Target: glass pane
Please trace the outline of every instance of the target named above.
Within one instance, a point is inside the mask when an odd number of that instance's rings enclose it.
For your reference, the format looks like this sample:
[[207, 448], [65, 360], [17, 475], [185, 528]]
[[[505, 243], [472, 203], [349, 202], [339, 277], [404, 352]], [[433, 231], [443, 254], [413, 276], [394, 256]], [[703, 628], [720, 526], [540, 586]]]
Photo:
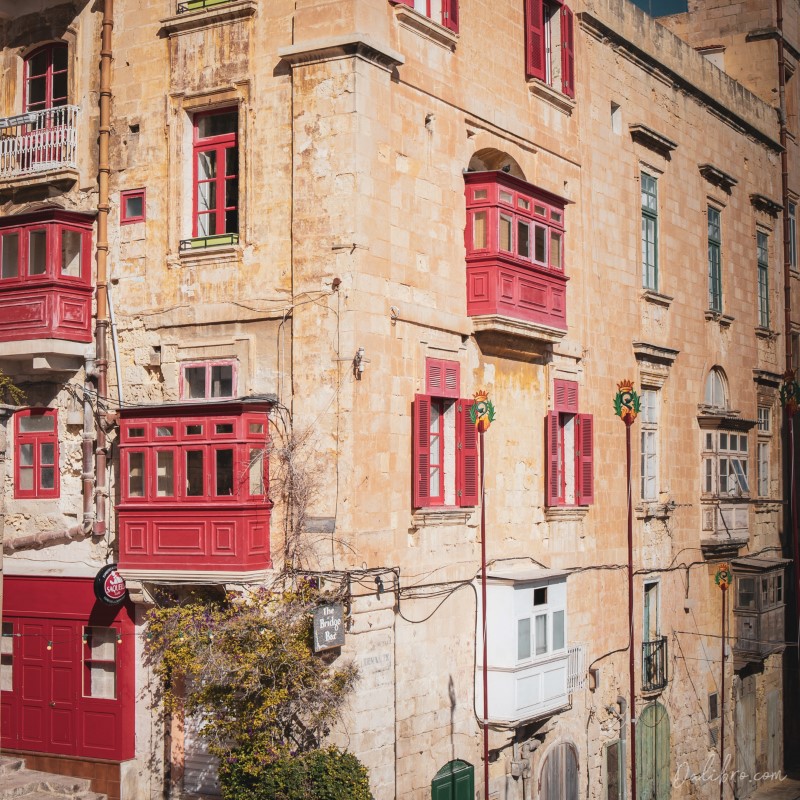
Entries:
[[232, 365], [211, 366], [211, 398], [224, 397], [231, 397], [233, 394], [233, 369]]
[[547, 587], [542, 587], [534, 589], [533, 598], [533, 606], [545, 605], [547, 602]]
[[65, 45], [59, 45], [54, 47], [52, 51], [53, 69], [57, 71], [66, 70], [68, 65], [67, 59], [68, 51], [68, 47]]
[[43, 76], [31, 79], [28, 83], [28, 102], [29, 110], [39, 110], [35, 107], [44, 107], [46, 100], [46, 78]]
[[431, 498], [439, 498], [441, 494], [441, 474], [438, 466], [431, 466], [430, 471], [430, 486], [429, 490]]
[[174, 426], [170, 425], [164, 426], [156, 426], [156, 437], [172, 437], [174, 434]]
[[186, 492], [187, 496], [202, 496], [204, 493], [204, 455], [203, 451], [186, 451]]
[[552, 645], [552, 650], [559, 650], [565, 648], [564, 611], [554, 611], [552, 617], [552, 636], [553, 640]]
[[540, 655], [544, 654], [548, 651], [547, 640], [547, 615], [536, 615], [535, 622], [535, 655]]
[[529, 239], [530, 227], [528, 223], [518, 220], [517, 225], [517, 249], [518, 255], [524, 258], [530, 258], [530, 244]]
[[755, 580], [752, 578], [739, 578], [738, 583], [738, 606], [744, 608], [755, 608]]
[[197, 366], [195, 367], [186, 367], [184, 370], [184, 396], [188, 399], [200, 399], [205, 398], [205, 390], [206, 366]]
[[546, 207], [538, 204], [534, 204], [534, 214], [541, 216], [547, 216], [547, 211]]
[[475, 190], [473, 196], [475, 200], [482, 199], [487, 199], [488, 195], [486, 189]]
[[40, 488], [44, 490], [51, 490], [55, 488], [55, 471], [53, 467], [44, 467], [40, 469], [41, 479]]
[[63, 229], [61, 233], [61, 269], [62, 275], [78, 278], [81, 276], [81, 252], [82, 236], [80, 232], [71, 230]]
[[507, 252], [511, 252], [512, 222], [511, 218], [504, 215], [500, 215], [499, 240], [499, 245], [500, 249]]
[[473, 216], [473, 249], [485, 249], [487, 245], [487, 211], [476, 212]]
[[2, 622], [2, 638], [0, 641], [0, 690], [5, 691], [13, 691], [13, 624], [8, 622]]
[[202, 212], [215, 210], [217, 200], [216, 193], [217, 183], [213, 181], [198, 183], [198, 211]]
[[37, 76], [45, 74], [49, 65], [50, 57], [50, 50], [45, 48], [27, 60], [28, 76]]
[[40, 446], [40, 451], [41, 465], [50, 466], [54, 465], [54, 443], [50, 442], [46, 443], [42, 442]]
[[[217, 150], [199, 151], [197, 157], [197, 169], [198, 181], [206, 181], [216, 177], [217, 171]], [[214, 187], [215, 183], [201, 183], [198, 187], [198, 208], [203, 209], [214, 207], [209, 205], [205, 205], [203, 201], [203, 191], [208, 191], [208, 187]]]
[[142, 195], [137, 194], [124, 197], [124, 210], [123, 214], [125, 219], [128, 219], [142, 217], [144, 209], [143, 203], [144, 199]]
[[551, 219], [555, 222], [560, 223], [562, 219], [562, 215], [561, 212], [551, 211], [551, 215], [550, 213]]
[[551, 231], [550, 240], [550, 260], [549, 264], [552, 269], [562, 269], [562, 254], [561, 249], [562, 235], [558, 232]]
[[238, 233], [238, 211], [235, 209], [225, 211], [225, 224], [224, 233]]
[[526, 210], [530, 210], [530, 201], [527, 199], [522, 197], [518, 197], [517, 203], [519, 208]]
[[258, 423], [250, 422], [248, 429], [250, 434], [263, 434], [264, 430], [264, 423]]
[[506, 191], [501, 190], [499, 194], [500, 202], [511, 204], [513, 200], [512, 194]]
[[21, 468], [19, 472], [19, 486], [20, 490], [28, 491], [32, 491], [34, 487], [33, 476], [33, 469], [30, 467], [26, 468]]
[[127, 432], [128, 438], [143, 438], [145, 434], [145, 429], [140, 427], [141, 428], [129, 428]]
[[32, 414], [20, 417], [19, 422], [19, 427], [20, 431], [25, 433], [42, 432], [54, 432], [55, 418], [52, 414]]
[[249, 491], [250, 495], [264, 495], [264, 451], [260, 449], [251, 449], [249, 456]]
[[67, 73], [61, 73], [59, 74], [54, 74], [52, 78], [52, 94], [53, 106], [61, 105], [55, 101], [66, 99], [67, 93]]
[[521, 660], [529, 658], [531, 654], [531, 622], [530, 618], [518, 619], [518, 648], [517, 659]]
[[29, 275], [40, 275], [46, 273], [46, 232], [43, 230], [30, 231], [29, 240]]
[[226, 176], [233, 176], [238, 174], [238, 149], [235, 147], [229, 147], [225, 149], [226, 172]]
[[215, 114], [210, 114], [199, 118], [197, 127], [199, 138], [204, 138], [226, 134], [236, 133], [237, 127], [238, 114], [236, 110]]
[[216, 213], [200, 214], [197, 221], [198, 229], [197, 227], [198, 236], [203, 237], [212, 235], [216, 233]]
[[534, 261], [541, 263], [547, 263], [547, 229], [541, 226], [534, 226]]
[[238, 178], [232, 177], [234, 178], [227, 178], [225, 182], [225, 207], [229, 209], [232, 208], [236, 209], [238, 196]]
[[232, 434], [234, 431], [234, 427], [233, 423], [227, 423], [223, 424], [215, 424], [215, 434]]
[[160, 451], [156, 453], [157, 479], [157, 496], [164, 497], [170, 497], [174, 496], [174, 453], [171, 451]]
[[107, 699], [115, 699], [116, 693], [116, 668], [115, 664], [99, 663], [91, 663], [87, 665], [89, 682], [85, 696]]
[[196, 424], [187, 425], [185, 429], [185, 435], [202, 435], [203, 428], [202, 425]]
[[145, 485], [144, 474], [144, 460], [145, 454], [140, 452], [129, 454], [128, 460], [129, 468], [128, 495], [131, 497], [144, 497], [144, 489]]
[[720, 450], [728, 450], [728, 434], [724, 433], [720, 433]]
[[215, 450], [216, 470], [216, 496], [228, 496], [233, 494], [233, 450]]
[[34, 461], [34, 445], [30, 443], [20, 445], [20, 465], [24, 467], [29, 467], [33, 465]]
[[13, 233], [2, 236], [2, 270], [0, 277], [5, 278], [13, 278], [18, 277], [19, 273], [18, 257], [19, 255], [19, 234]]

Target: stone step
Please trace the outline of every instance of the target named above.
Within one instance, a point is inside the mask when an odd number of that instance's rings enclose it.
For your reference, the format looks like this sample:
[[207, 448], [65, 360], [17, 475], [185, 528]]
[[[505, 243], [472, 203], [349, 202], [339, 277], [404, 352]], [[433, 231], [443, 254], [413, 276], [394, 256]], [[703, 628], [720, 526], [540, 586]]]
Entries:
[[24, 768], [24, 759], [15, 759], [7, 757], [0, 757], [0, 800], [72, 800], [104, 800], [106, 796], [90, 791], [90, 780], [51, 774]]

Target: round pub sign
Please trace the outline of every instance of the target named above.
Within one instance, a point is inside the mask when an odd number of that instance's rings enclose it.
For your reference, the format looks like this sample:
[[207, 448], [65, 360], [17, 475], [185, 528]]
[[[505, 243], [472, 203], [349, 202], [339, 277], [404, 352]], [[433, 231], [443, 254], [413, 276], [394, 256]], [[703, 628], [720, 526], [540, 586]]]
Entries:
[[98, 600], [110, 605], [116, 605], [120, 603], [124, 600], [126, 593], [126, 586], [124, 581], [117, 570], [117, 564], [108, 564], [99, 571], [94, 581], [94, 592]]

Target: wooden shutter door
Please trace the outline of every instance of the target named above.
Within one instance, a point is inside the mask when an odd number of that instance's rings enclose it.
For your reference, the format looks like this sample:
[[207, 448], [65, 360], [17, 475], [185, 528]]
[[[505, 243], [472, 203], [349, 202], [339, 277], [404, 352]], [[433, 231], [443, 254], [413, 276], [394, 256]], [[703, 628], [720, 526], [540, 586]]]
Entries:
[[587, 505], [593, 503], [594, 499], [593, 472], [593, 416], [588, 414], [578, 414], [577, 419], [576, 446], [576, 464], [577, 488], [576, 497], [578, 505]]
[[427, 395], [416, 395], [413, 405], [412, 422], [412, 480], [413, 504], [415, 508], [430, 506], [430, 434], [431, 412], [431, 397]]
[[460, 388], [460, 364], [456, 361], [442, 359], [426, 358], [426, 391], [428, 395], [435, 397], [442, 397], [458, 399]]
[[526, 14], [526, 77], [546, 80], [545, 56], [544, 17], [542, 0], [526, 0], [525, 6]]
[[578, 382], [556, 379], [554, 382], [554, 402], [553, 406], [554, 410], [563, 413], [578, 413], [579, 406], [578, 401]]
[[545, 425], [546, 501], [546, 506], [558, 506], [561, 495], [560, 443], [560, 437], [559, 416], [558, 412], [549, 412], [545, 418]]
[[562, 81], [562, 87], [564, 94], [570, 97], [574, 97], [575, 92], [574, 79], [574, 39], [573, 12], [565, 4], [560, 10], [561, 39]]
[[479, 504], [479, 473], [478, 434], [469, 413], [474, 401], [469, 399], [460, 399], [457, 405], [456, 425], [457, 447], [457, 466], [456, 483], [457, 505], [471, 507]]
[[443, 0], [442, 6], [443, 16], [443, 25], [455, 33], [458, 33], [459, 27], [458, 4], [458, 0]]

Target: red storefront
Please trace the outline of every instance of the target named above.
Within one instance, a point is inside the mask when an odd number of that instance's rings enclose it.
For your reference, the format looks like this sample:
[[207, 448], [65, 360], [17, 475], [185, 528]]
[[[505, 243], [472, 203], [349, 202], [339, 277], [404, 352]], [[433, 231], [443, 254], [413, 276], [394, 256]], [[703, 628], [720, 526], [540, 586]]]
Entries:
[[3, 582], [2, 652], [0, 667], [2, 713], [0, 719], [2, 749], [63, 756], [86, 760], [122, 761], [134, 757], [134, 636], [133, 605], [127, 600], [118, 605], [109, 605], [94, 598], [93, 579], [6, 576]]

